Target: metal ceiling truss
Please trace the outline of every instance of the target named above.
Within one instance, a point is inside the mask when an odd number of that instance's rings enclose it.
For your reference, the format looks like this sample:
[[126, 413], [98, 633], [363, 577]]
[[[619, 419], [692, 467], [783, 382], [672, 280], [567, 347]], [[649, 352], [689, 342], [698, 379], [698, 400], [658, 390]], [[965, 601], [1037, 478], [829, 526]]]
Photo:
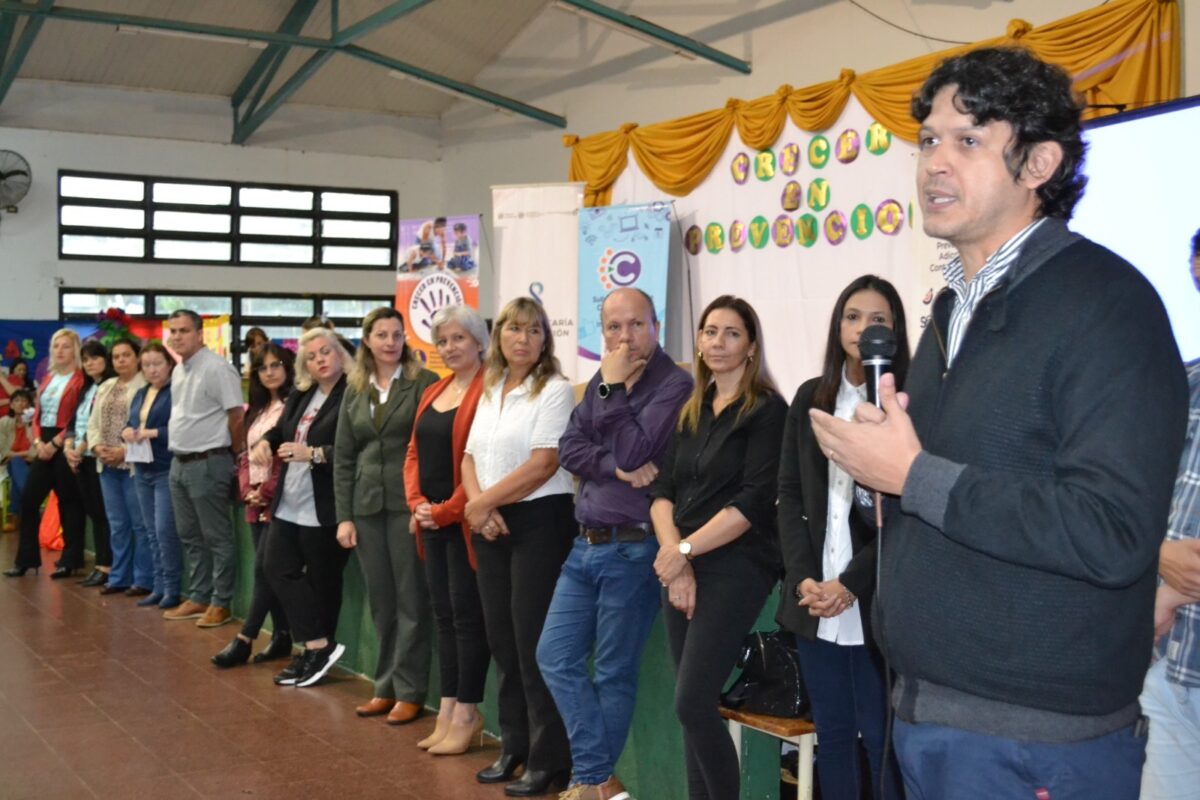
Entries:
[[[29, 16], [20, 37], [10, 53], [9, 47], [16, 28], [18, 15], [14, 13], [4, 13], [5, 9], [0, 9], [0, 103], [2, 103], [12, 83], [15, 79], [44, 22], [44, 16]], [[28, 6], [35, 13], [48, 11], [55, 0], [40, 0], [35, 4]]]
[[[268, 45], [240, 82], [231, 99], [234, 117], [233, 143], [242, 144], [334, 55], [338, 53], [387, 68], [418, 83], [500, 110], [518, 114], [558, 128], [566, 128], [566, 118], [514, 99], [404, 62], [354, 44], [357, 40], [422, 7], [433, 0], [398, 0], [344, 29], [339, 28], [339, 1], [331, 0], [331, 37], [324, 39], [299, 35], [319, 0], [297, 0], [276, 31], [262, 31], [102, 11], [54, 6], [54, 0], [31, 2], [0, 0], [0, 104], [5, 96], [47, 18], [231, 39]], [[665, 47], [683, 56], [702, 58], [745, 74], [752, 72], [750, 63], [656, 24], [590, 0], [557, 0], [556, 5]], [[263, 99], [292, 47], [301, 47], [316, 51], [268, 99]], [[15, 46], [10, 47], [19, 16], [27, 19]]]
[[591, 0], [557, 0], [555, 5], [559, 8], [596, 21], [665, 48], [687, 58], [701, 58], [744, 74], [751, 74], [751, 63], [711, 47], [695, 39], [675, 32], [637, 16], [632, 15]]
[[[235, 117], [234, 143], [242, 143], [336, 53], [385, 67], [438, 89], [500, 110], [514, 113], [560, 128], [566, 128], [566, 118], [506, 96], [438, 74], [359, 46], [353, 42], [433, 0], [400, 0], [342, 30], [337, 27], [337, 0], [332, 1], [332, 37], [328, 39], [303, 36], [299, 34], [315, 5], [315, 0], [298, 0], [277, 31], [273, 32], [52, 5], [55, 0], [40, 0], [36, 3], [0, 0], [0, 40], [12, 35], [10, 27], [18, 16], [27, 16], [28, 22], [12, 54], [0, 70], [0, 103], [46, 18], [225, 38], [245, 42], [261, 42], [268, 45], [244, 78], [232, 98]], [[316, 51], [268, 100], [261, 100], [291, 47], [302, 47]], [[250, 105], [238, 120], [237, 110], [249, 98]]]

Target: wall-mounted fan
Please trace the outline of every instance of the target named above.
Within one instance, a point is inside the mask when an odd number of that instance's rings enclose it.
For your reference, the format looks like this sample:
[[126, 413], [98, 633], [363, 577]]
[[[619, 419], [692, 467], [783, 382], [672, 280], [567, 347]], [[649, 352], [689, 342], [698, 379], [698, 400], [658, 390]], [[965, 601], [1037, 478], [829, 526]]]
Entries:
[[28, 192], [32, 181], [32, 172], [28, 161], [18, 153], [8, 150], [0, 150], [0, 210], [16, 213], [18, 205]]

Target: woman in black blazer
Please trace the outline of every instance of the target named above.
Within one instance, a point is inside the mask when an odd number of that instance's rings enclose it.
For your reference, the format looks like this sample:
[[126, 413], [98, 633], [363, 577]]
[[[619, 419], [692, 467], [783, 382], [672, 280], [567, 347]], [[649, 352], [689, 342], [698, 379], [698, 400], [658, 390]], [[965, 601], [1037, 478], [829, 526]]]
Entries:
[[305, 647], [274, 680], [277, 685], [311, 686], [321, 680], [345, 650], [334, 638], [341, 603], [343, 571], [350, 552], [337, 543], [332, 461], [339, 410], [346, 383], [345, 370], [352, 360], [332, 331], [317, 327], [301, 336], [296, 367], [296, 390], [289, 395], [280, 419], [250, 453], [254, 462], [268, 465], [276, 454], [285, 464], [270, 508], [271, 520], [265, 545], [265, 573], [286, 612], [294, 639]]
[[[820, 747], [817, 764], [822, 795], [826, 800], [859, 799], [858, 739], [860, 732], [871, 767], [872, 791], [879, 791], [888, 698], [882, 662], [869, 636], [869, 608], [875, 585], [876, 529], [854, 507], [854, 481], [824, 456], [813, 433], [808, 411], [814, 407], [847, 419], [865, 398], [865, 375], [858, 349], [858, 338], [866, 327], [880, 323], [894, 329], [898, 346], [893, 369], [900, 386], [910, 364], [904, 310], [895, 288], [887, 281], [869, 274], [853, 281], [840, 295], [832, 312], [822, 375], [801, 385], [787, 414], [779, 471], [778, 508], [780, 542], [787, 571], [776, 621], [796, 635], [801, 668], [811, 701]], [[895, 762], [889, 759], [884, 788], [888, 800], [902, 798]]]

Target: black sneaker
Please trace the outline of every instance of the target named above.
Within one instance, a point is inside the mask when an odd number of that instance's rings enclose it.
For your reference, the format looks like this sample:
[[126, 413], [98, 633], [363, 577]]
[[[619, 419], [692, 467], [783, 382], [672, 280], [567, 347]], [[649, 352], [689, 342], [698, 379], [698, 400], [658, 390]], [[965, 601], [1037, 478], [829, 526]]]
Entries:
[[274, 684], [282, 686], [295, 685], [300, 675], [304, 673], [307, 660], [308, 660], [310, 651], [304, 650], [294, 656], [288, 666], [274, 676]]
[[326, 647], [315, 650], [306, 650], [305, 652], [308, 656], [301, 674], [295, 683], [299, 688], [307, 687], [318, 683], [340, 658], [345, 649], [344, 645], [331, 641]]

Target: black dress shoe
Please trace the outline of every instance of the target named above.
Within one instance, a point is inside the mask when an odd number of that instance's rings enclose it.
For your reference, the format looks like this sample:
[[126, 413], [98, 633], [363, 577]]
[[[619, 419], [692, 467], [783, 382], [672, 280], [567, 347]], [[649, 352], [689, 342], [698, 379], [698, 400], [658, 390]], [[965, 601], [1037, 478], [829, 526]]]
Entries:
[[152, 589], [135, 585], [133, 585], [125, 591], [125, 595], [129, 597], [143, 597], [152, 594]]
[[108, 595], [126, 592], [129, 587], [125, 586], [121, 586], [105, 585], [100, 591], [100, 595]]
[[34, 570], [35, 576], [38, 572], [39, 567], [20, 567], [18, 566], [4, 571], [3, 575], [7, 577], [23, 577], [30, 569]]
[[510, 781], [525, 762], [525, 757], [509, 754], [501, 753], [494, 763], [477, 773], [476, 778], [479, 783], [489, 784]]
[[94, 568], [88, 575], [76, 582], [81, 585], [85, 585], [87, 581], [91, 580], [98, 574], [102, 574], [98, 568]]
[[70, 567], [64, 567], [60, 566], [53, 571], [50, 575], [50, 578], [54, 580], [64, 579], [74, 577], [76, 573], [76, 568]]
[[516, 797], [531, 797], [543, 795], [550, 791], [555, 791], [565, 788], [570, 776], [570, 770], [556, 771], [527, 770], [518, 781], [507, 784], [504, 790], [506, 795]]
[[273, 634], [266, 648], [253, 656], [252, 662], [256, 664], [269, 661], [287, 658], [291, 656], [293, 643], [290, 633], [286, 631], [280, 631]]
[[210, 659], [213, 664], [222, 669], [229, 668], [247, 663], [251, 652], [251, 644], [244, 641], [236, 635], [231, 642], [221, 651]]
[[80, 583], [81, 586], [88, 587], [97, 587], [102, 586], [107, 582], [108, 574], [98, 569], [94, 569], [92, 573]]

